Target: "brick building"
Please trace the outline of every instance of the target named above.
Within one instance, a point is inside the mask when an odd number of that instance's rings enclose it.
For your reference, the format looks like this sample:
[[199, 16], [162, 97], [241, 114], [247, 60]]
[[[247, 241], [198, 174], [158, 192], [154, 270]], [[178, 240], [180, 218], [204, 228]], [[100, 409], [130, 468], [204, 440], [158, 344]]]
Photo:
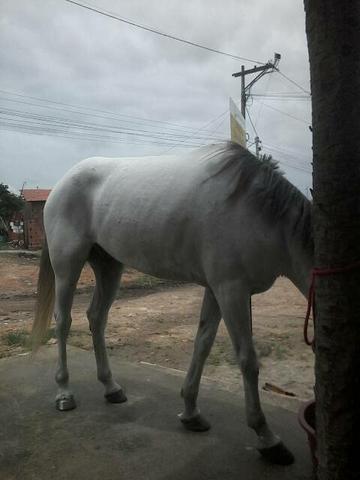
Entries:
[[24, 240], [26, 248], [35, 250], [42, 248], [44, 237], [43, 214], [44, 205], [51, 191], [48, 189], [36, 189], [23, 189], [22, 195], [26, 203], [23, 214], [24, 222]]

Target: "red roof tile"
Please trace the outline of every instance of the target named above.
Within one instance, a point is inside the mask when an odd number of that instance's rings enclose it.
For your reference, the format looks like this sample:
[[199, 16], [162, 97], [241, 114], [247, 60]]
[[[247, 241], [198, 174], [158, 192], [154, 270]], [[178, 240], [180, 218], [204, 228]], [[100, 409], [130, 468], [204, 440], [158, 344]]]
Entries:
[[29, 202], [40, 201], [46, 201], [51, 191], [50, 189], [26, 189], [22, 190], [22, 195], [25, 200], [25, 201]]

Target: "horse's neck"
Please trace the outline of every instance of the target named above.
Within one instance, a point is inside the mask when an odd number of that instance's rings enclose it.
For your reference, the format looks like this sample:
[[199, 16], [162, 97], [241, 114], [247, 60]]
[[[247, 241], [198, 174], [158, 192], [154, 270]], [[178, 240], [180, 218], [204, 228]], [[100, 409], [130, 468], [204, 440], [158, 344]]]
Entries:
[[303, 295], [307, 296], [310, 284], [311, 270], [313, 266], [313, 253], [311, 245], [311, 241], [306, 235], [302, 229], [298, 228], [296, 232], [292, 232], [287, 234], [288, 256], [288, 270], [286, 275], [295, 285]]
[[310, 284], [311, 270], [311, 262], [309, 258], [304, 257], [303, 264], [301, 263], [301, 259], [294, 258], [300, 256], [297, 254], [292, 256], [292, 260], [288, 271], [287, 276], [294, 284], [304, 296], [307, 296]]

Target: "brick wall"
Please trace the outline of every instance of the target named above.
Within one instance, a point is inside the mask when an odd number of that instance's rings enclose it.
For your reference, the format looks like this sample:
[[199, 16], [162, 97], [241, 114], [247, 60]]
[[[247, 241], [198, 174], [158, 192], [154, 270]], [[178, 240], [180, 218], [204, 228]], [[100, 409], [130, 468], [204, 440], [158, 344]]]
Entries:
[[27, 248], [35, 250], [42, 248], [44, 237], [43, 215], [43, 211], [45, 203], [44, 201], [36, 201], [34, 202], [27, 202], [25, 213], [25, 232], [26, 244]]

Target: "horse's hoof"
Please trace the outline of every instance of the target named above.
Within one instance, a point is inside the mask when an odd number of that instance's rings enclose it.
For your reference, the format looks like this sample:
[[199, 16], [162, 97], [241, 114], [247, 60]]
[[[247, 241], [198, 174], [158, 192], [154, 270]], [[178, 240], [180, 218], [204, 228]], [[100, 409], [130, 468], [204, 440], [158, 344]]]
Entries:
[[56, 401], [56, 409], [60, 411], [65, 411], [72, 410], [76, 408], [76, 403], [73, 395], [72, 395], [65, 397], [65, 396], [57, 398]]
[[120, 390], [106, 394], [104, 396], [106, 400], [110, 403], [123, 403], [127, 401], [127, 398], [125, 394], [121, 388]]
[[181, 418], [181, 416], [180, 415], [180, 420], [184, 427], [188, 430], [196, 432], [203, 432], [207, 431], [211, 428], [211, 424], [201, 415], [199, 414], [195, 416], [190, 418]]
[[281, 441], [275, 445], [271, 447], [267, 448], [259, 448], [258, 450], [261, 455], [269, 462], [273, 464], [284, 465], [289, 465], [294, 463], [295, 459], [293, 455]]

